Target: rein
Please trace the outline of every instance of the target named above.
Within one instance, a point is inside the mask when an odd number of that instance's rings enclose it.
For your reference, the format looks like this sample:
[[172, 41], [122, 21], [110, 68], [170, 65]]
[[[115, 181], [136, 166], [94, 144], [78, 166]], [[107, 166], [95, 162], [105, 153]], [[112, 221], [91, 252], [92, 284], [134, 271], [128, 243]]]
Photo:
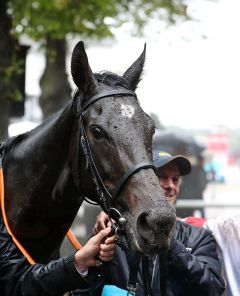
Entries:
[[[2, 163], [3, 159], [4, 151], [4, 146], [3, 142], [0, 146], [0, 201], [3, 220], [3, 221], [7, 230], [13, 241], [18, 248], [21, 252], [26, 258], [27, 260], [31, 265], [36, 264], [35, 260], [32, 257], [15, 236], [11, 230], [10, 226], [9, 225], [5, 209], [5, 201], [4, 184], [4, 180]], [[76, 237], [71, 230], [72, 229], [69, 229], [66, 235], [68, 239], [72, 245], [75, 249], [81, 249], [82, 247]]]

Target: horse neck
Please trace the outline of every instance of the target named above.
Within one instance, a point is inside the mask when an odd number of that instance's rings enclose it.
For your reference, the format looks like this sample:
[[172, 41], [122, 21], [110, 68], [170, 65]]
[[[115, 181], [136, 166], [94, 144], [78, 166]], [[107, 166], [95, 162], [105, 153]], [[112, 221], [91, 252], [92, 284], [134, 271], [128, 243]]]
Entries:
[[[48, 173], [52, 175], [55, 171], [59, 171], [60, 167], [62, 167], [68, 158], [69, 148], [75, 119], [71, 111], [71, 106], [69, 103], [64, 110], [57, 113], [48, 120], [30, 132], [23, 135], [19, 142], [17, 138], [11, 150], [14, 161], [15, 159], [19, 163], [27, 161], [31, 162], [32, 166], [28, 166], [28, 170], [42, 170], [46, 178], [49, 177]], [[41, 173], [40, 173], [39, 177], [41, 177]]]
[[71, 173], [71, 168], [68, 164], [71, 154], [70, 147], [77, 131], [75, 127], [75, 119], [69, 103], [64, 110], [56, 114], [50, 119], [28, 133], [23, 134], [10, 140], [7, 144], [4, 160], [4, 168], [6, 191], [6, 209], [10, 226], [17, 237], [24, 237], [24, 243], [34, 255], [39, 256], [38, 244], [31, 243], [32, 239], [40, 240], [41, 245], [46, 245], [46, 254], [42, 254], [44, 261], [50, 255], [61, 242], [68, 228], [76, 215], [81, 202], [78, 197]]
[[[70, 103], [63, 111], [56, 114], [50, 119], [30, 132], [22, 135], [12, 140], [6, 150], [4, 164], [4, 173], [6, 176], [6, 193], [15, 203], [20, 203], [24, 209], [24, 203], [29, 204], [37, 203], [42, 204], [47, 204], [52, 203], [53, 208], [56, 195], [62, 199], [67, 199], [67, 193], [70, 189], [72, 193], [76, 191], [71, 174], [71, 169], [68, 163], [71, 156], [70, 145], [77, 131], [74, 127], [75, 119], [71, 109]], [[18, 186], [13, 185], [18, 183]]]

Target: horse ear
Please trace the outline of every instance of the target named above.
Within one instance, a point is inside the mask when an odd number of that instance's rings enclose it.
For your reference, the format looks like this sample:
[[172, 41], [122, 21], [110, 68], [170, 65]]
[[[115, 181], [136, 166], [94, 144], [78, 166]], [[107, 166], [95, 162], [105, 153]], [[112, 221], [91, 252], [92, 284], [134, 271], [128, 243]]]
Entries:
[[86, 94], [86, 93], [93, 92], [97, 85], [97, 81], [95, 79], [91, 69], [89, 65], [87, 55], [84, 48], [84, 44], [82, 40], [76, 44], [76, 45], [73, 50], [71, 61], [71, 72], [74, 83], [75, 83], [79, 90]]
[[146, 47], [146, 42], [144, 45], [144, 49], [140, 56], [138, 58], [128, 69], [124, 74], [123, 76], [129, 83], [133, 91], [135, 91], [140, 80], [141, 80], [141, 76], [142, 74], [145, 61]]

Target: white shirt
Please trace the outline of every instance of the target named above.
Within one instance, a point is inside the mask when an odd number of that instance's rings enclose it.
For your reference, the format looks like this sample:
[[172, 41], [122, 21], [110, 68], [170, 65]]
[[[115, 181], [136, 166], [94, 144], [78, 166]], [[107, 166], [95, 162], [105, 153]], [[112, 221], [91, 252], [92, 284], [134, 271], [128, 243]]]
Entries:
[[215, 219], [208, 219], [205, 225], [213, 234], [221, 250], [226, 275], [227, 285], [227, 296], [240, 296], [240, 213], [239, 215], [229, 216], [221, 216]]

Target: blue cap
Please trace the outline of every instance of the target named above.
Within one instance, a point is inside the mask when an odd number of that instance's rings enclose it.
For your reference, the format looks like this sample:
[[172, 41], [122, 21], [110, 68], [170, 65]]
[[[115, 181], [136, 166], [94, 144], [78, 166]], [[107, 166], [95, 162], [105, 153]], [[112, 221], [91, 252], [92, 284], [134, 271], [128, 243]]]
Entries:
[[173, 163], [179, 168], [180, 174], [181, 176], [186, 175], [190, 173], [191, 171], [191, 164], [189, 160], [185, 157], [181, 155], [172, 156], [172, 155], [164, 151], [155, 151], [157, 150], [153, 151], [153, 161], [154, 165], [158, 168], [160, 168], [166, 165], [166, 164]]

